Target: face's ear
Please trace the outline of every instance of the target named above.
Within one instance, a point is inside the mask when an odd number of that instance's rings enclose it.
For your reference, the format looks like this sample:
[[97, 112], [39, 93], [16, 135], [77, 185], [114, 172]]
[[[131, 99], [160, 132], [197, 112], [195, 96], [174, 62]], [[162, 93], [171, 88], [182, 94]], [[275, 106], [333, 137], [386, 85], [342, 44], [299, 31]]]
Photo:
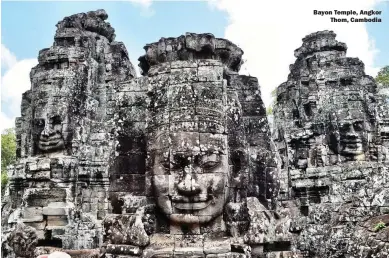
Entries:
[[373, 126], [372, 122], [368, 119], [367, 118], [364, 122], [364, 131], [367, 132], [371, 132], [373, 128]]
[[326, 127], [326, 138], [327, 144], [331, 150], [335, 152], [336, 153], [338, 153], [338, 146], [340, 138], [338, 125], [337, 124], [335, 121], [329, 121]]
[[339, 153], [339, 141], [340, 141], [339, 137], [339, 133], [337, 132], [332, 132], [328, 135], [327, 139], [329, 148], [336, 153]]

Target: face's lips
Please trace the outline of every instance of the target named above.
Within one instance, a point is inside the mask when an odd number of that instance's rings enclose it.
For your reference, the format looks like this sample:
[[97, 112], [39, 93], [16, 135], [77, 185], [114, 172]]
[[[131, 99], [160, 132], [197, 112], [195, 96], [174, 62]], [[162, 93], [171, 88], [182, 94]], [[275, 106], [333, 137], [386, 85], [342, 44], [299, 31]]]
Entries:
[[357, 140], [353, 141], [342, 142], [343, 144], [342, 153], [346, 155], [358, 155], [363, 153], [363, 145], [361, 140]]
[[342, 140], [342, 142], [347, 144], [348, 143], [356, 143], [354, 144], [358, 143], [362, 143], [362, 140], [361, 140], [357, 138], [358, 139], [348, 139]]
[[362, 139], [361, 139], [357, 137], [351, 137], [347, 138], [348, 137], [341, 139], [341, 143], [347, 148], [353, 149], [357, 149], [361, 147], [362, 143]]
[[361, 143], [346, 143], [345, 142], [344, 147], [352, 149], [359, 149], [361, 147]]
[[58, 136], [48, 137], [41, 137], [39, 140], [40, 142], [44, 144], [46, 143], [50, 144], [49, 143], [57, 142], [62, 140], [62, 138], [59, 134]]
[[183, 203], [173, 202], [173, 206], [178, 209], [181, 210], [200, 210], [204, 209], [210, 205], [211, 204], [211, 200], [203, 202]]
[[181, 210], [199, 210], [203, 209], [207, 207], [211, 204], [212, 199], [213, 198], [209, 196], [204, 194], [200, 194], [193, 197], [189, 198], [185, 196], [181, 196], [177, 195], [171, 196], [171, 200], [174, 207]]
[[61, 139], [55, 139], [51, 140], [45, 141], [40, 140], [39, 143], [40, 145], [45, 146], [51, 146], [56, 145], [62, 142]]
[[62, 138], [57, 138], [57, 137], [54, 139], [44, 140], [40, 139], [38, 144], [40, 149], [45, 150], [49, 150], [55, 148], [59, 148], [64, 145]]

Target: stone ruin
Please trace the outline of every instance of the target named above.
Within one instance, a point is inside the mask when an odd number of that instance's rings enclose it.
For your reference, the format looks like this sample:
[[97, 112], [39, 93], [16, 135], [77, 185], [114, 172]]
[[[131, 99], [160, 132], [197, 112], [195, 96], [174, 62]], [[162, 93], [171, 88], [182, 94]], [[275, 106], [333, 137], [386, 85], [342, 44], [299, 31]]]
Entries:
[[385, 226], [389, 221], [388, 197], [389, 129], [387, 102], [378, 95], [373, 77], [365, 75], [363, 63], [357, 59], [345, 57], [347, 46], [335, 40], [335, 33], [327, 31], [318, 32], [305, 37], [302, 45], [295, 53], [297, 59], [286, 82], [278, 87], [274, 122], [275, 130], [273, 142], [257, 78], [239, 74], [243, 51], [230, 41], [207, 34], [188, 33], [176, 38], [163, 38], [144, 47], [146, 54], [138, 59], [142, 77], [137, 77], [123, 43], [115, 41], [114, 30], [106, 20], [108, 16], [104, 10], [68, 16], [58, 23], [53, 46], [40, 51], [38, 65], [31, 70], [31, 89], [22, 95], [21, 117], [16, 120], [18, 162], [8, 168], [10, 181], [2, 201], [2, 257], [34, 257], [62, 250], [73, 257], [105, 257], [109, 258], [152, 257], [371, 257], [387, 257], [389, 232]]
[[306, 36], [303, 40], [303, 45], [295, 51], [296, 61], [290, 68], [288, 80], [277, 88], [277, 103], [274, 110], [274, 140], [282, 160], [280, 179], [279, 206], [285, 220], [290, 226], [292, 246], [303, 252], [306, 257], [387, 257], [389, 250], [389, 230], [385, 226], [389, 221], [389, 185], [387, 180], [389, 171], [387, 107], [377, 94], [377, 87], [373, 78], [365, 74], [363, 64], [359, 59], [346, 57], [346, 45], [336, 40], [336, 34], [331, 31], [321, 31]]
[[[18, 161], [8, 169], [10, 182], [3, 200], [2, 213], [2, 232], [8, 232], [19, 222], [36, 230], [35, 245], [77, 249], [95, 249], [103, 239], [101, 221], [109, 211], [108, 193], [110, 186], [110, 176], [107, 169], [115, 152], [114, 143], [114, 127], [115, 85], [134, 78], [135, 71], [128, 57], [128, 53], [123, 43], [114, 41], [114, 29], [105, 21], [108, 17], [104, 10], [73, 15], [64, 19], [58, 23], [53, 46], [40, 51], [38, 59], [39, 63], [30, 73], [31, 89], [23, 94], [20, 117], [16, 119], [17, 156]], [[2, 239], [3, 251], [8, 256], [9, 249]]]

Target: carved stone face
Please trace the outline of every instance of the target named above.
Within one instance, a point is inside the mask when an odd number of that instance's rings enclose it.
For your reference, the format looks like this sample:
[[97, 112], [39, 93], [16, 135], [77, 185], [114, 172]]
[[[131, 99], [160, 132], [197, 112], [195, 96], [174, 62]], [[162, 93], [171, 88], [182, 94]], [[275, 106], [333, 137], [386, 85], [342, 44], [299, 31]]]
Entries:
[[379, 126], [380, 127], [380, 131], [379, 132], [382, 143], [385, 146], [389, 146], [389, 119], [385, 119], [387, 120], [382, 121]]
[[216, 141], [213, 147], [201, 152], [199, 147], [189, 144], [188, 141], [181, 145], [182, 139], [189, 139], [193, 137], [193, 133], [183, 132], [179, 132], [170, 135], [171, 145], [169, 149], [165, 151], [157, 151], [153, 158], [153, 188], [157, 203], [160, 208], [174, 223], [183, 224], [201, 224], [209, 222], [222, 214], [228, 192], [227, 181], [229, 176], [228, 156], [217, 150], [226, 149], [227, 142], [225, 135], [220, 135], [221, 141]]
[[341, 155], [353, 159], [362, 159], [367, 149], [368, 143], [368, 133], [370, 130], [370, 124], [367, 118], [363, 112], [357, 111], [359, 112], [351, 112], [346, 116], [339, 115], [336, 125], [331, 124], [330, 132], [331, 142], [330, 144], [331, 148]]
[[344, 120], [339, 123], [340, 149], [340, 154], [347, 156], [355, 156], [360, 155], [364, 153], [366, 149], [367, 140], [364, 133], [365, 131], [365, 121], [358, 119], [356, 120]]
[[48, 152], [52, 152], [64, 149], [65, 145], [64, 146], [64, 141], [62, 133], [63, 129], [62, 120], [59, 115], [54, 115], [47, 119], [41, 118], [36, 118], [34, 121], [34, 125], [37, 131], [38, 135], [38, 141], [37, 146], [40, 151], [45, 153]]

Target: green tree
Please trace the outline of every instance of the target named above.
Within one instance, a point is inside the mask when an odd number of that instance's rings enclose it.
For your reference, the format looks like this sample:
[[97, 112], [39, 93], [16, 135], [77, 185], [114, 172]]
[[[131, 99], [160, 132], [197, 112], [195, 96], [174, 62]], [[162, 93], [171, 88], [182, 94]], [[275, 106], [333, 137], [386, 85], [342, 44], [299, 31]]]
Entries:
[[378, 72], [378, 73], [375, 79], [377, 83], [379, 88], [389, 88], [389, 65], [384, 67]]
[[277, 88], [275, 88], [271, 93], [272, 100], [271, 104], [267, 107], [266, 111], [267, 115], [272, 115], [273, 113], [273, 109], [276, 103], [277, 93]]
[[1, 190], [3, 191], [4, 187], [5, 187], [8, 181], [6, 168], [16, 160], [16, 138], [14, 128], [10, 128], [4, 130], [1, 135]]

